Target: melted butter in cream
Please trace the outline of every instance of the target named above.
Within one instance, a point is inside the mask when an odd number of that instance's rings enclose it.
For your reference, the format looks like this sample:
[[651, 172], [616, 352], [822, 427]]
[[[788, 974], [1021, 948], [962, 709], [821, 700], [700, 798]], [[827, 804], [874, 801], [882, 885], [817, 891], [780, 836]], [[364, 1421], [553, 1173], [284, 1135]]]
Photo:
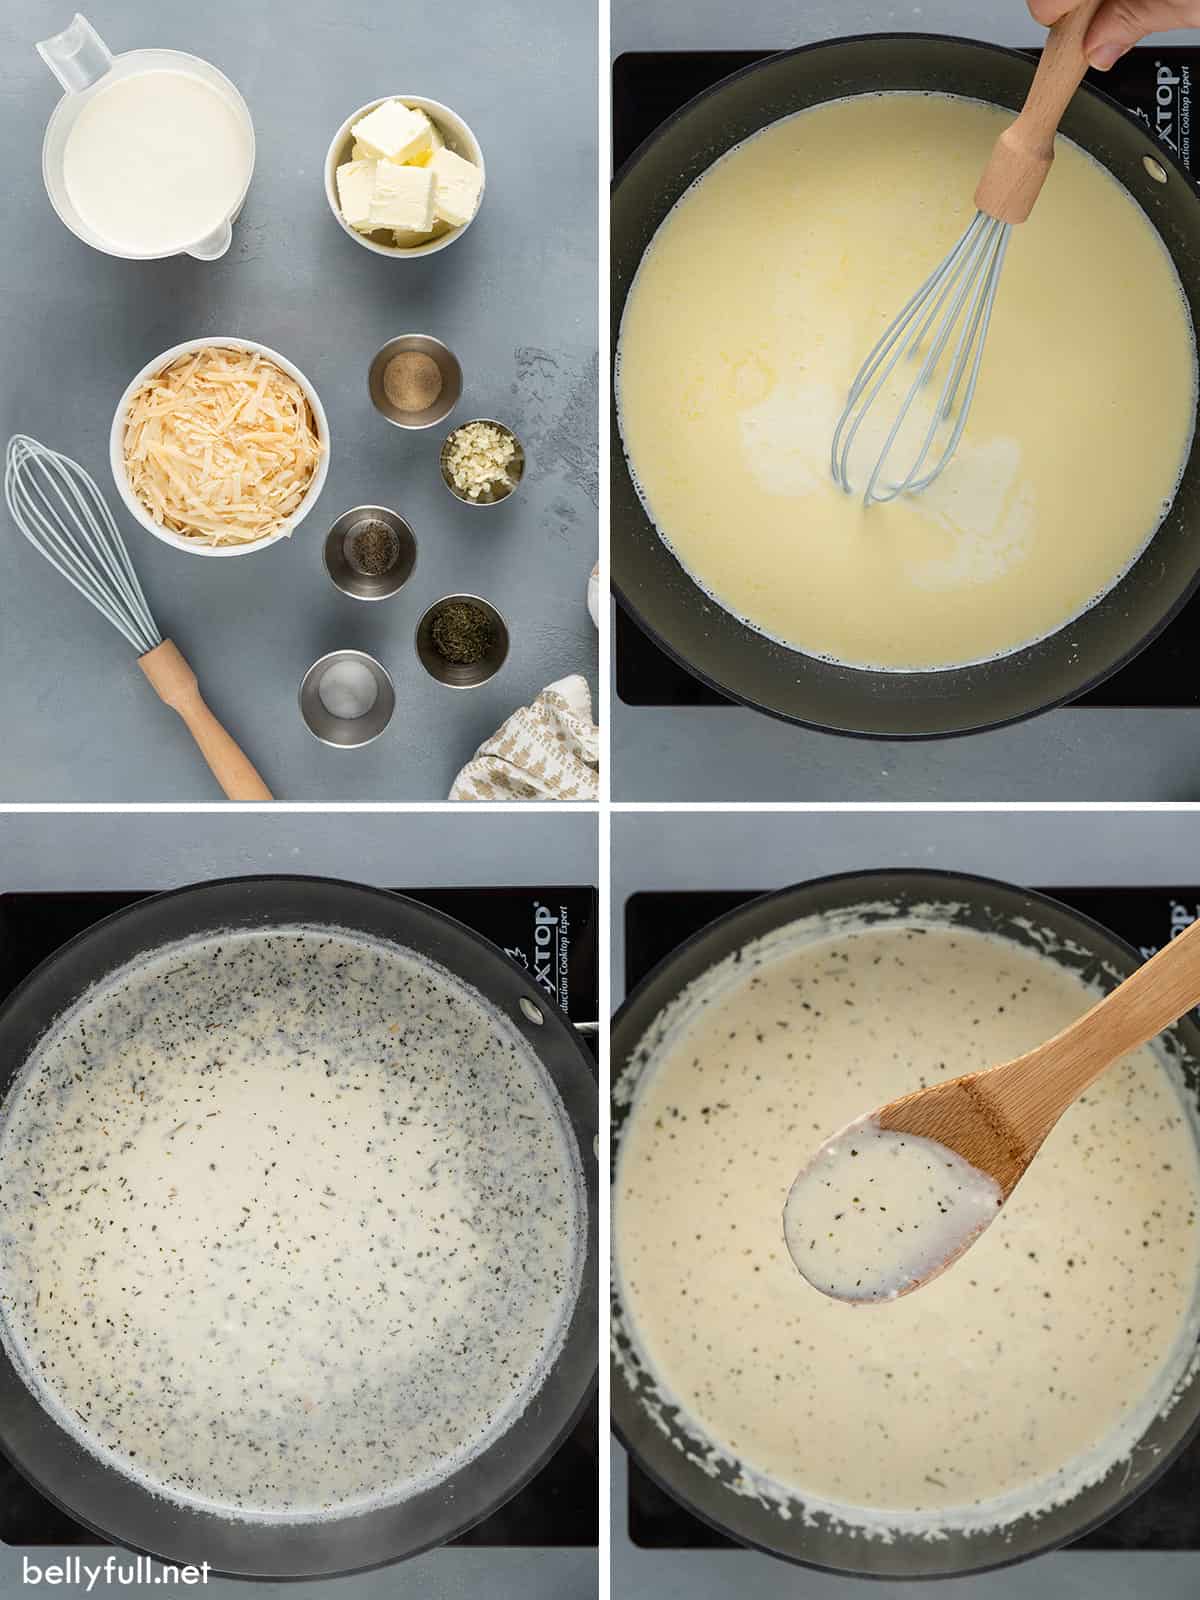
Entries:
[[795, 1265], [812, 1285], [828, 1295], [851, 1301], [893, 1300], [958, 1256], [994, 1218], [1003, 1198], [998, 1184], [950, 1149], [936, 1141], [883, 1129], [870, 1114], [851, 1124], [825, 1143], [791, 1186], [783, 1212], [784, 1236]]
[[445, 1476], [480, 1452], [528, 1402], [558, 1347], [578, 1289], [583, 1194], [563, 1108], [530, 1049], [504, 1020], [451, 974], [404, 951], [334, 931], [299, 928], [207, 938], [123, 970], [52, 1027], [8, 1098], [0, 1131], [0, 1299], [6, 1342], [40, 1398], [91, 1448], [168, 1495], [244, 1514], [306, 1516], [405, 1495]]
[[996, 107], [944, 95], [884, 94], [835, 101], [775, 123], [720, 158], [676, 204], [647, 249], [623, 311], [618, 362], [619, 423], [632, 470], [660, 534], [704, 591], [755, 628], [804, 652], [880, 669], [935, 669], [1004, 655], [1064, 626], [1118, 581], [1151, 537], [1178, 485], [1197, 410], [1195, 337], [1177, 274], [1162, 241], [1131, 196], [1077, 147], [1060, 137], [1055, 164], [1035, 212], [1011, 237], [968, 427], [951, 465], [925, 493], [863, 508], [868, 473], [915, 372], [897, 373], [898, 395], [874, 406], [851, 460], [852, 497], [834, 485], [829, 462], [834, 429], [856, 371], [877, 338], [972, 219], [974, 190], [996, 136], [1013, 119]]
[[[827, 937], [728, 968], [719, 989], [703, 985], [643, 1068], [620, 1146], [613, 1224], [618, 1283], [632, 1341], [670, 1403], [753, 1481], [867, 1527], [987, 1527], [1069, 1497], [1123, 1457], [1166, 1403], [1196, 1350], [1200, 1175], [1194, 1128], [1171, 1076], [1148, 1048], [1117, 1064], [1064, 1115], [1016, 1191], [962, 1261], [915, 1293], [871, 1309], [817, 1295], [792, 1266], [780, 1220], [801, 1152], [862, 1111], [934, 1081], [1020, 1055], [1078, 1017], [1096, 998], [1067, 968], [1002, 938], [934, 925], [890, 925]], [[929, 1178], [918, 1158], [906, 1207], [925, 1208]]]

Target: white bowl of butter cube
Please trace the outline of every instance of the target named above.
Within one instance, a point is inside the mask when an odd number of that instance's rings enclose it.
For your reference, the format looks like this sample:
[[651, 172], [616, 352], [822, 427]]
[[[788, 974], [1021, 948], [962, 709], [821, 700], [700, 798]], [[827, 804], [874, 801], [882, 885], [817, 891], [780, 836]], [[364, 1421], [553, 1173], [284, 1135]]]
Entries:
[[329, 206], [342, 228], [361, 245], [381, 255], [408, 258], [434, 254], [460, 238], [477, 213], [483, 197], [485, 174], [482, 150], [470, 127], [451, 109], [429, 98], [403, 94], [383, 97], [360, 108], [344, 122], [331, 143], [325, 162], [325, 188]]

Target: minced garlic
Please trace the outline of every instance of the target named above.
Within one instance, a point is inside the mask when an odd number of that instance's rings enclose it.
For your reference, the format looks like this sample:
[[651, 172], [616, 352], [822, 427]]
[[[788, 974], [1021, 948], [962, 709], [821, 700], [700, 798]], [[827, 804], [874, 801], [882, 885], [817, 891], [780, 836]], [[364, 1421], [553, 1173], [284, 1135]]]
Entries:
[[450, 482], [459, 494], [471, 500], [478, 500], [486, 494], [493, 499], [501, 498], [515, 487], [509, 469], [516, 454], [516, 442], [510, 434], [486, 421], [475, 421], [463, 425], [450, 436], [443, 451], [443, 464]]

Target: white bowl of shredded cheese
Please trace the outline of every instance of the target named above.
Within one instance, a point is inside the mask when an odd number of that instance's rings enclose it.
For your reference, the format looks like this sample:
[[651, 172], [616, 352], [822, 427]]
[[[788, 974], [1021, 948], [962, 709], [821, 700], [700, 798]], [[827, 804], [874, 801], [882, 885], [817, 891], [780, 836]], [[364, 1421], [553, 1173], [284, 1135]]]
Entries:
[[110, 434], [110, 460], [114, 481], [127, 508], [142, 527], [172, 547], [199, 555], [225, 557], [259, 551], [291, 535], [319, 498], [329, 468], [329, 424], [316, 390], [297, 367], [271, 348], [237, 337], [212, 337], [184, 342], [158, 355], [135, 376], [118, 402]]

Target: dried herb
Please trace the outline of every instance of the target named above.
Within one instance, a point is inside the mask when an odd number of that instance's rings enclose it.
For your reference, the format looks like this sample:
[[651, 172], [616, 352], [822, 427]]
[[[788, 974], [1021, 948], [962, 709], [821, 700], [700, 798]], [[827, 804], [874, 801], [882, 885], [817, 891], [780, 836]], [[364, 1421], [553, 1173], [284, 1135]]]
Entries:
[[433, 644], [439, 655], [450, 664], [469, 666], [476, 664], [486, 656], [492, 645], [493, 637], [493, 625], [488, 615], [480, 606], [464, 601], [454, 601], [443, 607], [433, 619], [430, 632]]
[[394, 530], [381, 520], [371, 520], [356, 526], [346, 549], [346, 555], [352, 567], [363, 576], [382, 576], [395, 565], [400, 553], [400, 542]]

